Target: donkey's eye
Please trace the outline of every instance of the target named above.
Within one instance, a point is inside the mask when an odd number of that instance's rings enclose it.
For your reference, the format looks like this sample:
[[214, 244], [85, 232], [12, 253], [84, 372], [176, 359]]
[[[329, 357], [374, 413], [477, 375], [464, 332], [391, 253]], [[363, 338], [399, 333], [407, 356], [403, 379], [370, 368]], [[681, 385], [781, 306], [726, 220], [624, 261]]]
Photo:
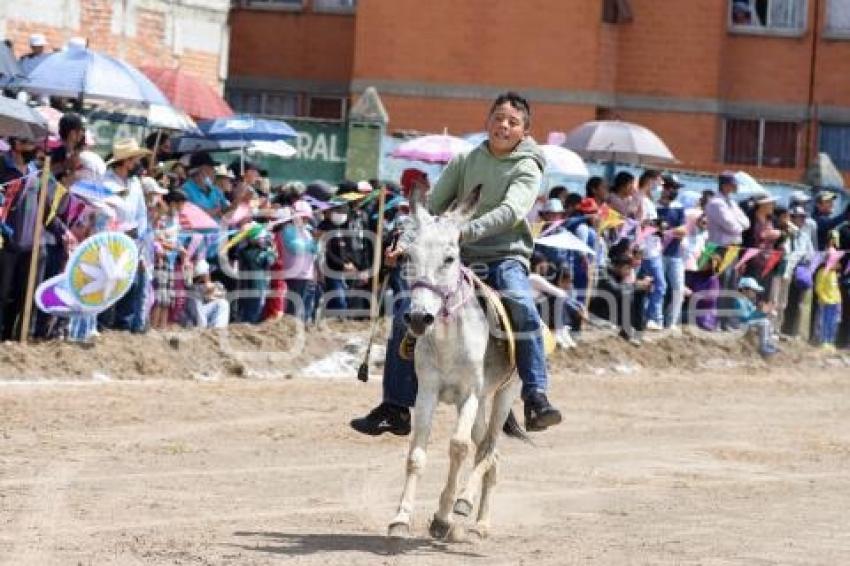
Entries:
[[444, 265], [448, 266], [449, 265], [453, 264], [455, 262], [456, 258], [452, 256], [449, 256], [444, 259]]

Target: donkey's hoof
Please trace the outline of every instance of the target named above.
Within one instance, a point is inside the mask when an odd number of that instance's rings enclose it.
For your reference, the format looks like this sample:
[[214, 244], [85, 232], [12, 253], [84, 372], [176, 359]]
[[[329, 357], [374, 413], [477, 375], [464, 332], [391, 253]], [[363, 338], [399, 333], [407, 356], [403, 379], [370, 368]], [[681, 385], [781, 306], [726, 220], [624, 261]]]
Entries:
[[435, 515], [432, 519], [429, 528], [430, 535], [435, 539], [442, 540], [446, 538], [451, 528], [451, 524], [440, 519]]
[[473, 504], [469, 501], [465, 499], [459, 499], [455, 502], [453, 510], [454, 514], [465, 517], [467, 517], [471, 515], [473, 508]]
[[460, 543], [471, 542], [467, 533], [467, 529], [460, 523], [453, 523], [446, 538], [447, 541], [453, 543]]
[[409, 524], [401, 522], [397, 522], [389, 525], [388, 530], [388, 537], [395, 539], [404, 539], [410, 537], [410, 528]]
[[488, 531], [487, 527], [477, 525], [468, 529], [468, 533], [467, 537], [469, 542], [473, 543], [477, 543], [481, 542], [488, 537]]

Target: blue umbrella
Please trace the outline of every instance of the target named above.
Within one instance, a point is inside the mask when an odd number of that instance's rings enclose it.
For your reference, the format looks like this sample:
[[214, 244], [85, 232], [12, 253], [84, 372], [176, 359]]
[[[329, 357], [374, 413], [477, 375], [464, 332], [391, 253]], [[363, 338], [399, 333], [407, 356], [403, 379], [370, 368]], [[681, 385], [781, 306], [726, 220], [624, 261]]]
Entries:
[[64, 51], [52, 53], [43, 59], [30, 73], [26, 78], [14, 82], [16, 86], [35, 94], [114, 101], [135, 104], [152, 104], [169, 105], [168, 101], [159, 89], [142, 73], [125, 62], [71, 43]]
[[249, 142], [262, 141], [276, 141], [297, 138], [297, 133], [288, 123], [281, 121], [255, 118], [249, 115], [237, 115], [229, 117], [196, 122], [202, 135], [187, 135], [172, 141], [172, 151], [179, 152], [205, 150], [209, 151], [233, 149], [243, 149]]

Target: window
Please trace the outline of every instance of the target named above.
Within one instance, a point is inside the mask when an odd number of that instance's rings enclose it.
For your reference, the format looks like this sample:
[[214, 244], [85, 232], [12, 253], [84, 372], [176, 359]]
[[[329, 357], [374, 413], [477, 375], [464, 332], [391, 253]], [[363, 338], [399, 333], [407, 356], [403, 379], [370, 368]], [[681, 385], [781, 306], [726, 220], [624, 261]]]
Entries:
[[602, 18], [603, 22], [614, 24], [631, 22], [633, 19], [633, 14], [628, 0], [604, 0], [603, 5], [603, 11]]
[[309, 109], [308, 113], [309, 117], [314, 118], [334, 120], [340, 120], [344, 119], [345, 111], [345, 99], [337, 97], [310, 97], [309, 102]]
[[799, 128], [797, 122], [782, 122], [747, 119], [726, 119], [724, 128], [723, 159], [724, 163], [773, 167], [795, 167], [797, 163], [798, 134]]
[[820, 151], [828, 154], [836, 166], [841, 170], [850, 171], [850, 124], [821, 124], [820, 129]]
[[800, 32], [805, 28], [806, 22], [807, 0], [729, 0], [729, 19], [731, 30], [742, 31], [775, 33], [790, 32]]
[[841, 36], [850, 37], [850, 0], [828, 0], [827, 7], [827, 17], [826, 30], [827, 36]]
[[300, 94], [290, 92], [270, 92], [246, 89], [228, 88], [226, 95], [228, 102], [235, 112], [258, 115], [281, 116], [287, 116], [292, 117], [301, 115], [300, 108]]
[[304, 0], [233, 0], [232, 3], [245, 8], [279, 9], [284, 10], [302, 10], [304, 5]]
[[357, 0], [313, 0], [313, 9], [317, 12], [330, 12], [353, 13], [356, 9]]

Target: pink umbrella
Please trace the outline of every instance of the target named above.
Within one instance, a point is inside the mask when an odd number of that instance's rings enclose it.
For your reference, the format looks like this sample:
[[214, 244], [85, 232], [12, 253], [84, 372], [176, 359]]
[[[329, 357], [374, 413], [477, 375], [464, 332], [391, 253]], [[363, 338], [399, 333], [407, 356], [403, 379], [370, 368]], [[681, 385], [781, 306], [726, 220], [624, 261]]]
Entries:
[[201, 208], [190, 202], [185, 202], [182, 207], [179, 213], [179, 221], [182, 228], [188, 230], [203, 230], [216, 229], [219, 227], [217, 222]]
[[473, 150], [473, 145], [464, 139], [446, 134], [440, 135], [427, 135], [404, 142], [391, 152], [391, 156], [396, 158], [414, 160], [430, 163], [447, 163], [458, 154]]

